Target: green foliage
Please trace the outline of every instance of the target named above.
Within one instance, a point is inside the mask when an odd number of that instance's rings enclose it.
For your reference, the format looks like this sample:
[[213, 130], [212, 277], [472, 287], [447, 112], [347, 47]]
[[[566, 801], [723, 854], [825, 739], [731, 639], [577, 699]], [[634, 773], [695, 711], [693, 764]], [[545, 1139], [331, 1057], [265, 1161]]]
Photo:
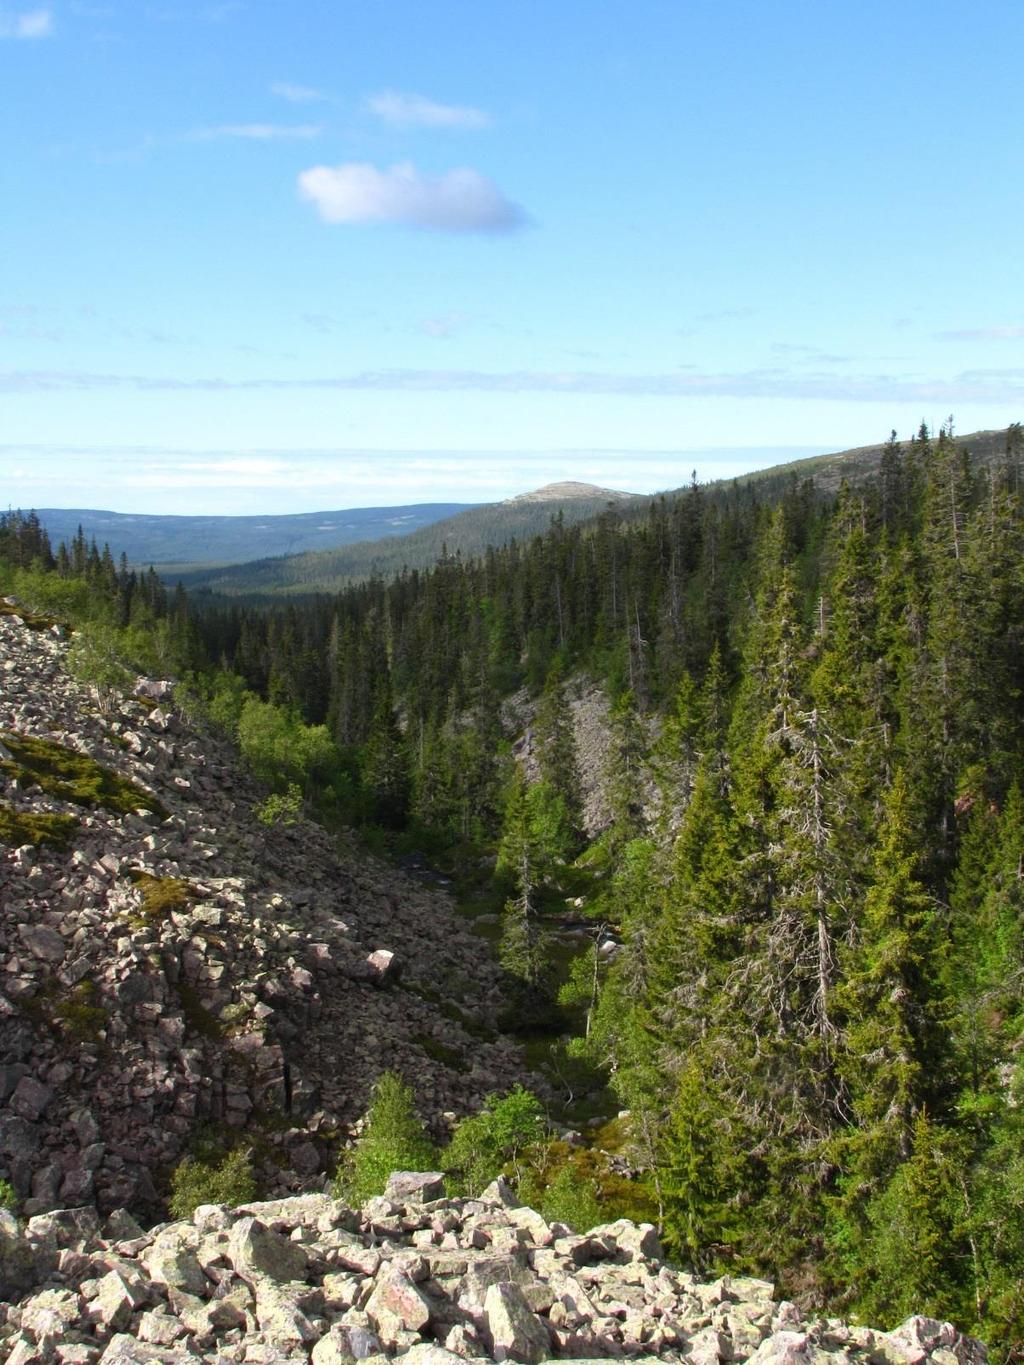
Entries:
[[36, 785], [48, 794], [62, 800], [90, 808], [102, 808], [123, 814], [143, 807], [166, 818], [167, 813], [157, 800], [132, 781], [103, 766], [89, 756], [51, 741], [0, 731], [0, 740], [13, 756], [12, 760], [0, 759], [0, 770], [27, 783]]
[[437, 1154], [416, 1114], [412, 1090], [395, 1072], [385, 1071], [374, 1085], [364, 1131], [353, 1152], [347, 1155], [337, 1173], [335, 1187], [338, 1195], [360, 1205], [372, 1197], [383, 1194], [390, 1174], [397, 1170], [433, 1170]]
[[20, 1202], [13, 1186], [6, 1180], [0, 1179], [0, 1210], [16, 1215], [20, 1207]]
[[0, 841], [16, 847], [30, 844], [37, 847], [48, 845], [61, 849], [67, 849], [79, 827], [79, 822], [75, 816], [45, 812], [20, 811], [7, 802], [0, 802]]
[[598, 1187], [596, 1181], [583, 1175], [575, 1164], [567, 1163], [559, 1171], [543, 1191], [539, 1210], [548, 1222], [558, 1221], [567, 1225], [575, 1232], [586, 1232], [606, 1219], [598, 1198]]
[[855, 1285], [857, 1309], [865, 1319], [891, 1328], [913, 1313], [970, 1320], [970, 1309], [964, 1297], [969, 1254], [963, 1231], [966, 1210], [958, 1174], [962, 1159], [955, 1143], [922, 1112], [915, 1123], [910, 1153], [889, 1181], [868, 1198], [866, 1210], [867, 1240]]
[[528, 1149], [543, 1137], [545, 1126], [543, 1112], [537, 1098], [522, 1087], [518, 1086], [505, 1096], [489, 1095], [480, 1112], [459, 1122], [441, 1159], [442, 1168], [455, 1177], [458, 1188], [470, 1194], [478, 1194], [500, 1174], [507, 1173], [517, 1181], [522, 1178], [524, 1157]]
[[308, 790], [318, 783], [326, 783], [338, 762], [338, 753], [326, 727], [322, 725], [311, 726], [304, 724], [296, 714], [278, 705], [250, 696], [243, 701], [238, 721], [237, 734], [241, 754], [258, 778], [279, 790], [286, 791], [292, 783]]
[[221, 1204], [236, 1206], [251, 1202], [256, 1197], [257, 1188], [249, 1153], [239, 1146], [220, 1158], [185, 1157], [172, 1173], [169, 1212], [175, 1220], [190, 1220], [196, 1208], [204, 1204]]
[[285, 793], [273, 793], [253, 809], [257, 819], [268, 828], [295, 825], [302, 816], [302, 796], [300, 788], [294, 783], [290, 783]]

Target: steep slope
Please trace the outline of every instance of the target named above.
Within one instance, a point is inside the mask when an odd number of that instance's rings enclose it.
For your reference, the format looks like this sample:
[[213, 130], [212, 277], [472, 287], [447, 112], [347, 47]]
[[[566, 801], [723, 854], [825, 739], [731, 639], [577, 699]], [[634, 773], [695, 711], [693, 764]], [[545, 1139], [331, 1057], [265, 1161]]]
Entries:
[[[406, 569], [429, 567], [445, 552], [471, 559], [491, 547], [529, 538], [546, 530], [553, 516], [560, 514], [568, 525], [597, 516], [611, 500], [617, 505], [645, 504], [648, 499], [580, 484], [554, 485], [501, 503], [479, 506], [399, 538], [364, 543], [336, 550], [277, 558], [215, 570], [183, 573], [180, 577], [190, 592], [206, 590], [224, 594], [276, 596], [314, 592], [332, 592], [375, 575], [392, 576]], [[551, 494], [551, 488], [569, 490]]]
[[144, 694], [163, 695], [165, 684], [142, 686], [140, 696], [102, 705], [64, 671], [65, 644], [58, 632], [28, 629], [17, 616], [0, 616], [0, 1178], [11, 1180], [29, 1214], [73, 1203], [152, 1208], [160, 1175], [180, 1159], [203, 1122], [225, 1125], [257, 1136], [266, 1187], [300, 1189], [334, 1166], [337, 1143], [364, 1108], [369, 1087], [382, 1070], [395, 1067], [414, 1082], [421, 1113], [437, 1127], [443, 1112], [473, 1110], [487, 1091], [506, 1087], [522, 1074], [517, 1051], [494, 1032], [500, 973], [453, 915], [449, 899], [377, 863], [338, 856], [325, 832], [307, 823], [267, 830], [251, 817], [260, 795], [216, 739], [190, 731], [179, 717]]
[[892, 1333], [801, 1313], [793, 1303], [775, 1300], [772, 1283], [739, 1275], [708, 1283], [664, 1263], [653, 1227], [619, 1220], [578, 1236], [514, 1201], [504, 1181], [497, 1181], [478, 1199], [440, 1199], [440, 1181], [430, 1173], [398, 1173], [384, 1196], [352, 1211], [320, 1194], [240, 1207], [201, 1206], [191, 1221], [164, 1225], [146, 1234], [120, 1217], [102, 1229], [84, 1208], [32, 1219], [22, 1236], [0, 1212], [0, 1292], [14, 1301], [0, 1311], [0, 1357], [12, 1365], [36, 1361], [101, 1362], [309, 1362], [334, 1365], [365, 1359], [379, 1365], [397, 1357], [412, 1365], [458, 1365], [462, 1359], [537, 1363], [553, 1357], [578, 1361], [607, 1358], [776, 1365], [986, 1365], [986, 1348], [944, 1322], [913, 1316]]
[[86, 539], [108, 544], [115, 559], [124, 552], [132, 564], [224, 564], [249, 561], [263, 557], [332, 549], [360, 541], [402, 536], [473, 507], [466, 503], [430, 503], [396, 506], [331, 510], [300, 514], [234, 516], [187, 516], [128, 514], [92, 509], [37, 509], [37, 514], [55, 546], [62, 541], [72, 542], [80, 526]]

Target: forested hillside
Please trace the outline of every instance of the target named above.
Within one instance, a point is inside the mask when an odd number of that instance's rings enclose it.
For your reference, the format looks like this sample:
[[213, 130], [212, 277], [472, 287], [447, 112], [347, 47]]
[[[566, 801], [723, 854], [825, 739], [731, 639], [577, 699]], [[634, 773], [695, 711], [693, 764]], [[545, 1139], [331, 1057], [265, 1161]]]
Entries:
[[528, 539], [546, 529], [556, 503], [568, 524], [594, 517], [608, 502], [642, 504], [645, 499], [581, 484], [566, 484], [557, 496], [528, 495], [460, 511], [405, 534], [350, 545], [334, 550], [313, 551], [209, 570], [190, 570], [180, 576], [190, 590], [248, 597], [309, 596], [316, 593], [335, 592], [376, 575], [391, 576], [407, 568], [427, 568], [445, 553], [469, 559], [513, 539]]
[[[1024, 536], [1021, 426], [1006, 431], [997, 460], [976, 461], [944, 431], [885, 446], [878, 470], [856, 485], [821, 489], [811, 480], [690, 489], [625, 519], [612, 507], [585, 525], [557, 520], [534, 540], [273, 610], [220, 603], [189, 617], [183, 597], [166, 607], [195, 670], [190, 693], [261, 761], [266, 779], [391, 845], [487, 872], [504, 906], [501, 952], [510, 977], [509, 1016], [522, 1034], [578, 1032], [561, 1043], [564, 1067], [603, 1074], [630, 1115], [631, 1158], [674, 1254], [702, 1270], [757, 1271], [779, 1279], [786, 1294], [888, 1323], [923, 1310], [975, 1329], [1011, 1359], [1024, 1352], [1024, 799]], [[611, 704], [607, 829], [588, 844], [581, 817], [579, 761], [567, 701], [583, 680], [604, 690]], [[602, 953], [599, 938], [557, 977], [545, 937], [553, 910], [571, 895], [622, 947]], [[529, 693], [537, 780], [528, 781], [505, 699]]]
[[293, 555], [312, 550], [327, 550], [357, 542], [404, 535], [468, 509], [472, 503], [431, 503], [371, 508], [355, 508], [291, 514], [226, 516], [131, 514], [89, 509], [39, 508], [36, 513], [54, 545], [72, 540], [80, 529], [87, 539], [109, 544], [113, 555], [125, 554], [132, 565], [174, 565], [225, 564], [249, 561], [272, 555]]

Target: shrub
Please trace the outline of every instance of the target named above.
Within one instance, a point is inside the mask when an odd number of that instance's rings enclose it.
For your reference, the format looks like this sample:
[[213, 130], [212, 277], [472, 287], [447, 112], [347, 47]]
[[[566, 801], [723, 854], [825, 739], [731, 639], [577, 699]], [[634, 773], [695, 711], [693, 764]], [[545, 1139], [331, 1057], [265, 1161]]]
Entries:
[[17, 1214], [19, 1206], [19, 1201], [13, 1186], [6, 1180], [0, 1179], [0, 1210], [13, 1214]]
[[189, 1220], [200, 1204], [224, 1204], [235, 1206], [249, 1202], [255, 1198], [257, 1191], [249, 1153], [244, 1148], [236, 1148], [218, 1162], [191, 1157], [184, 1158], [171, 1175], [171, 1193], [168, 1207], [173, 1218], [180, 1220]]
[[412, 1089], [396, 1074], [387, 1070], [379, 1077], [374, 1087], [365, 1130], [352, 1153], [341, 1164], [335, 1182], [336, 1194], [357, 1204], [384, 1193], [389, 1175], [395, 1170], [428, 1170], [434, 1167], [437, 1155], [415, 1111]]
[[302, 811], [301, 789], [294, 783], [290, 783], [285, 794], [273, 793], [262, 803], [256, 807], [254, 813], [260, 822], [269, 827], [294, 825], [300, 819]]
[[463, 1119], [455, 1128], [451, 1141], [442, 1158], [443, 1169], [455, 1175], [460, 1185], [471, 1194], [476, 1194], [508, 1168], [516, 1181], [522, 1178], [521, 1158], [526, 1149], [543, 1138], [545, 1125], [540, 1103], [535, 1096], [520, 1085], [505, 1096], [489, 1095], [480, 1113]]
[[539, 1199], [541, 1213], [548, 1222], [558, 1221], [566, 1224], [576, 1232], [583, 1232], [601, 1223], [604, 1217], [597, 1196], [598, 1192], [596, 1182], [588, 1178], [572, 1163], [567, 1163], [558, 1172]]

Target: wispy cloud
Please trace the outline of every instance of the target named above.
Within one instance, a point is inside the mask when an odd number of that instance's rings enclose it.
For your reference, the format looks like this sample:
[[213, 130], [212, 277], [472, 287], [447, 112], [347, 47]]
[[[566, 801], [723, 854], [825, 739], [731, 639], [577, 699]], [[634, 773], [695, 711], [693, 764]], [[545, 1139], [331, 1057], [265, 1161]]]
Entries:
[[985, 327], [943, 331], [936, 334], [937, 339], [951, 341], [986, 341], [1017, 340], [1024, 339], [1024, 325], [994, 325]]
[[273, 82], [270, 88], [273, 95], [292, 103], [303, 104], [323, 102], [330, 102], [333, 97], [315, 88], [283, 81]]
[[54, 31], [54, 23], [51, 10], [43, 8], [13, 12], [3, 7], [0, 11], [0, 39], [18, 39], [29, 40], [50, 37]]
[[426, 334], [437, 339], [446, 339], [452, 336], [470, 320], [468, 314], [458, 311], [452, 311], [447, 313], [423, 319], [419, 325], [419, 329]]
[[298, 182], [301, 195], [315, 205], [323, 221], [334, 224], [397, 224], [423, 229], [456, 232], [500, 233], [518, 229], [528, 221], [522, 209], [505, 196], [489, 178], [470, 168], [457, 168], [436, 177], [424, 173], [408, 162], [382, 170], [370, 164], [352, 162], [334, 166], [316, 166], [299, 174]]
[[323, 125], [283, 125], [263, 123], [246, 123], [221, 125], [196, 130], [186, 136], [185, 140], [201, 142], [228, 139], [263, 141], [290, 140], [308, 140], [319, 136], [323, 131]]
[[368, 110], [390, 126], [403, 129], [422, 128], [464, 130], [479, 130], [490, 126], [491, 118], [486, 111], [470, 106], [444, 104], [416, 94], [406, 94], [386, 89], [368, 98], [365, 103]]
[[677, 371], [654, 373], [516, 371], [505, 372], [441, 369], [409, 369], [366, 371], [339, 375], [243, 378], [152, 376], [81, 371], [29, 370], [0, 372], [0, 391], [25, 393], [82, 390], [132, 390], [143, 392], [366, 391], [535, 393], [609, 395], [677, 399], [708, 397], [796, 399], [853, 402], [923, 403], [1024, 402], [1024, 370], [1018, 369], [964, 371], [948, 379], [883, 375], [840, 376], [833, 373], [796, 373], [782, 369], [716, 373]]

